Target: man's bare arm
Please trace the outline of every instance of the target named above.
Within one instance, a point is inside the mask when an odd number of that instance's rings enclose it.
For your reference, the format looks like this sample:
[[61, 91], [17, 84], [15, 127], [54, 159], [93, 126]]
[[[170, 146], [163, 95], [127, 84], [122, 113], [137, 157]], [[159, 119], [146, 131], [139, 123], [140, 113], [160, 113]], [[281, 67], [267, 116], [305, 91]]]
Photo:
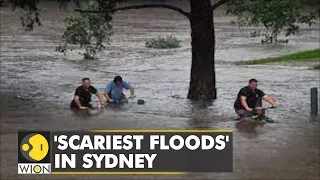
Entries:
[[130, 92], [132, 98], [133, 97], [135, 96], [135, 92], [134, 88], [130, 88]]
[[113, 101], [108, 94], [109, 93], [104, 93], [104, 95], [107, 101], [108, 100], [109, 102], [113, 102]]
[[266, 95], [263, 97], [264, 100], [274, 106], [277, 106], [277, 104], [273, 99]]
[[102, 93], [98, 92], [97, 91], [96, 95], [99, 100], [101, 105], [103, 105], [106, 100], [105, 99], [104, 95]]
[[248, 105], [246, 101], [247, 98], [244, 96], [239, 97], [241, 98], [241, 102], [242, 106], [246, 109], [244, 110], [251, 111], [252, 110]]
[[79, 97], [78, 95], [74, 95], [74, 100], [76, 104], [78, 107], [78, 108], [82, 109], [86, 109], [86, 107], [83, 107], [80, 102]]

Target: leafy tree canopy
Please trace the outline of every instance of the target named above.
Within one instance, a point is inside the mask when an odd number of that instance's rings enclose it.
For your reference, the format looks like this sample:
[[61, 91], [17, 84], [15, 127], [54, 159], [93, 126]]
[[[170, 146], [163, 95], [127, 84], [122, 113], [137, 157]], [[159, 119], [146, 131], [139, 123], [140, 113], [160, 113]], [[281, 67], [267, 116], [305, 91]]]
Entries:
[[[266, 29], [270, 38], [277, 40], [278, 35], [283, 31], [285, 32], [286, 36], [297, 33], [299, 30], [299, 24], [304, 23], [311, 25], [315, 22], [312, 21], [316, 18], [316, 12], [301, 11], [306, 4], [306, 0], [219, 0], [212, 8], [213, 10], [223, 4], [228, 4], [227, 13], [237, 15], [239, 19], [240, 25], [257, 25], [262, 24]], [[61, 51], [66, 51], [68, 44], [76, 45], [85, 50], [84, 57], [92, 59], [94, 55], [104, 49], [104, 43], [108, 43], [112, 30], [112, 16], [115, 11], [117, 3], [122, 1], [120, 0], [82, 0], [81, 4], [83, 4], [81, 13], [66, 18], [66, 29], [62, 37], [63, 46], [58, 49]], [[17, 7], [24, 9], [29, 13], [27, 17], [22, 17], [21, 19], [27, 30], [32, 30], [35, 23], [41, 26], [37, 5], [40, 0], [12, 0], [8, 1], [14, 8]], [[65, 6], [70, 2], [74, 2], [80, 7], [80, 1], [81, 0], [56, 0], [61, 6]], [[188, 17], [189, 12], [185, 12], [177, 7], [170, 7], [162, 6], [165, 8], [173, 9]], [[153, 7], [155, 6], [146, 6], [143, 8]], [[125, 8], [118, 8], [118, 10], [124, 10]], [[3, 1], [0, 5], [6, 4]], [[164, 1], [159, 0], [160, 3]]]
[[239, 19], [240, 25], [257, 25], [262, 24], [271, 33], [271, 37], [277, 40], [277, 36], [281, 31], [285, 31], [286, 36], [297, 33], [299, 30], [299, 24], [304, 23], [311, 25], [315, 23], [313, 20], [316, 18], [316, 12], [300, 11], [306, 9], [302, 8], [306, 6], [305, 1], [301, 0], [234, 0], [229, 4], [227, 12], [237, 15]]

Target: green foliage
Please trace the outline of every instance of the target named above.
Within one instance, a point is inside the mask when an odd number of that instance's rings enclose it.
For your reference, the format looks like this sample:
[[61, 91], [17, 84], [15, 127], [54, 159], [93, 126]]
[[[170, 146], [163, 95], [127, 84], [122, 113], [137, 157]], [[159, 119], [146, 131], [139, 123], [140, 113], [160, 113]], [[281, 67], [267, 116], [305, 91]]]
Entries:
[[[83, 54], [85, 59], [93, 59], [96, 54], [102, 51], [105, 47], [102, 43], [108, 43], [112, 28], [111, 24], [112, 16], [112, 12], [96, 13], [82, 13], [78, 16], [73, 16], [66, 18], [67, 27], [62, 37], [62, 39], [65, 44], [66, 49], [68, 49], [67, 44], [78, 45], [81, 49], [85, 49], [85, 53]], [[99, 4], [95, 1], [89, 1], [88, 6], [87, 4], [86, 10], [95, 10], [99, 9]], [[103, 1], [107, 2], [106, 7], [111, 5], [107, 3], [112, 1]]]
[[320, 64], [316, 65], [313, 67], [313, 69], [320, 70]]
[[[34, 25], [42, 26], [42, 24], [40, 20], [40, 15], [38, 5], [40, 1], [41, 0], [0, 0], [0, 7], [6, 7], [10, 4], [14, 11], [17, 8], [19, 8], [25, 12], [20, 16], [21, 23], [23, 27], [24, 27], [26, 31], [31, 31], [34, 29]], [[65, 7], [67, 3], [71, 1], [72, 0], [57, 0], [57, 1], [60, 5], [60, 7], [64, 6]], [[77, 6], [80, 6], [80, 0], [73, 0], [73, 2], [75, 2]]]
[[[304, 11], [303, 6], [307, 4], [306, 1], [312, 1], [316, 2], [316, 0], [232, 0], [228, 0], [228, 13], [236, 14], [239, 18], [238, 21], [240, 26], [245, 24], [254, 25], [258, 25], [262, 23], [266, 28], [265, 39], [261, 43], [278, 42], [288, 43], [288, 40], [277, 41], [277, 38], [280, 33], [284, 31], [287, 36], [299, 32], [299, 23], [305, 23], [310, 25], [314, 24], [313, 20], [316, 16], [316, 12], [312, 12], [307, 14], [301, 13]], [[81, 48], [85, 49], [86, 53], [84, 54], [85, 58], [91, 58], [103, 49], [104, 49], [103, 43], [108, 43], [112, 28], [111, 24], [113, 11], [117, 3], [122, 0], [84, 0], [81, 3], [86, 5], [81, 7], [87, 7], [86, 10], [104, 10], [104, 13], [80, 13], [79, 16], [75, 16], [67, 18], [67, 28], [63, 35], [63, 45], [57, 48], [58, 51], [65, 52], [68, 48], [67, 44], [77, 45]], [[27, 30], [32, 30], [34, 24], [41, 25], [38, 12], [37, 4], [40, 0], [11, 0], [8, 2], [14, 6], [12, 7], [19, 7], [32, 14], [26, 19], [21, 19]], [[175, 48], [180, 47], [180, 41], [171, 36], [164, 38], [159, 37], [146, 42], [146, 47], [153, 48]], [[64, 7], [71, 1], [75, 2], [80, 7], [80, 3], [80, 0], [57, 0], [61, 6], [59, 7]], [[251, 33], [251, 37], [259, 36], [260, 33]], [[320, 9], [318, 9], [318, 13], [320, 13]], [[231, 23], [235, 25], [235, 21]], [[89, 5], [86, 4], [89, 1]]]
[[[19, 8], [31, 11], [36, 11], [38, 10], [37, 5], [39, 2], [39, 0], [10, 0], [10, 2], [13, 8], [19, 7]], [[2, 2], [1, 4], [3, 4]]]
[[146, 47], [150, 48], [163, 49], [177, 48], [181, 47], [180, 43], [181, 41], [177, 39], [177, 38], [170, 35], [170, 36], [154, 38], [149, 40], [145, 43]]
[[303, 7], [304, 3], [300, 0], [232, 0], [229, 4], [227, 13], [235, 14], [239, 17], [238, 21], [239, 21], [240, 26], [245, 25], [258, 25], [262, 23], [268, 32], [267, 38], [274, 39], [277, 43], [277, 36], [283, 31], [285, 31], [287, 37], [288, 36], [299, 32], [299, 23], [305, 23], [310, 26], [315, 23], [313, 21], [316, 17], [316, 12], [311, 12], [307, 14], [303, 14], [301, 11]]

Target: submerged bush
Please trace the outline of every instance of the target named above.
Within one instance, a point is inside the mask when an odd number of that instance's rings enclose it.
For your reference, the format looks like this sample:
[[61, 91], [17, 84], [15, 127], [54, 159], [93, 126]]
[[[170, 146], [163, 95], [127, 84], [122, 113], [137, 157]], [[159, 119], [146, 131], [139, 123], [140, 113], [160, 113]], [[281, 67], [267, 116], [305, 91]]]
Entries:
[[182, 42], [175, 37], [171, 36], [167, 36], [165, 37], [159, 37], [152, 39], [151, 39], [146, 42], [146, 47], [149, 48], [164, 49], [177, 48], [181, 47], [180, 42]]

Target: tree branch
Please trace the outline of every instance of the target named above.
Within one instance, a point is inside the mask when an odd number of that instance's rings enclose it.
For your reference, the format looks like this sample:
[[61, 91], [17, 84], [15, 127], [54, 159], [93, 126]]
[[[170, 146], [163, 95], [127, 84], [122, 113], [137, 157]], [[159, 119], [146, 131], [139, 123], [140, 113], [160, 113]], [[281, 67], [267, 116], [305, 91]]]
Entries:
[[164, 8], [173, 10], [180, 13], [188, 18], [189, 18], [189, 13], [177, 7], [169, 5], [161, 4], [148, 4], [144, 5], [138, 5], [123, 7], [117, 8], [110, 10], [100, 10], [102, 11], [96, 10], [89, 10], [75, 9], [76, 12], [85, 13], [97, 13], [110, 12], [108, 11], [114, 12], [124, 10], [136, 9], [153, 8]]
[[220, 1], [216, 3], [211, 6], [212, 10], [214, 10], [224, 4], [230, 0], [220, 0]]

